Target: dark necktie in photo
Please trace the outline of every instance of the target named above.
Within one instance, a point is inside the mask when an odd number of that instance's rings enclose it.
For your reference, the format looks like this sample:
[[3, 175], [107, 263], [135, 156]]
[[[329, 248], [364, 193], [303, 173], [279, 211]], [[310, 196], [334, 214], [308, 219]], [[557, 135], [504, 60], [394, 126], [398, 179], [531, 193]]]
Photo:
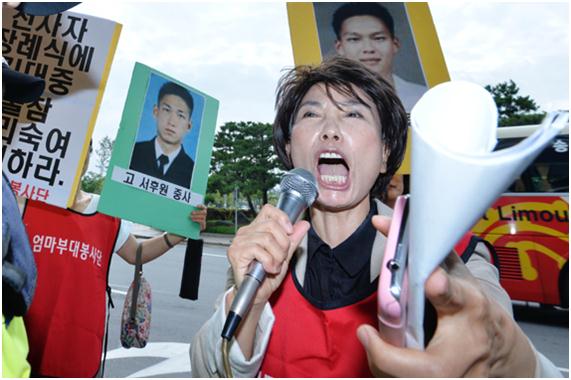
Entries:
[[169, 160], [168, 156], [161, 154], [158, 159], [159, 163], [159, 170], [164, 176], [165, 172], [165, 166], [168, 164]]

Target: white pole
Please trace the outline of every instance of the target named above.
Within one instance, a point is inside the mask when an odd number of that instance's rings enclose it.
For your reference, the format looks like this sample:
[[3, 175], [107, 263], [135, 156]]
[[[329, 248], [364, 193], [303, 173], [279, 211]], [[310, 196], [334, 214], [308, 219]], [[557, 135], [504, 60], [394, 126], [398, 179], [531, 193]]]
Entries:
[[235, 210], [235, 233], [237, 233], [238, 225], [238, 187], [236, 187], [234, 192]]

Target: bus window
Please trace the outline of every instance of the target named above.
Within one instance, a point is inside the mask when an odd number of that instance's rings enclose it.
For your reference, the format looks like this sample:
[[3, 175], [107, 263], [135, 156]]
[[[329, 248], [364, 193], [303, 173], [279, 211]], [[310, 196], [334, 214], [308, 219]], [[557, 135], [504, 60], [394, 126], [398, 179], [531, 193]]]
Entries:
[[[569, 193], [568, 135], [561, 135], [556, 138], [523, 172], [506, 191], [517, 193]], [[505, 149], [518, 143], [523, 140], [520, 138], [506, 138], [499, 141], [495, 150]]]

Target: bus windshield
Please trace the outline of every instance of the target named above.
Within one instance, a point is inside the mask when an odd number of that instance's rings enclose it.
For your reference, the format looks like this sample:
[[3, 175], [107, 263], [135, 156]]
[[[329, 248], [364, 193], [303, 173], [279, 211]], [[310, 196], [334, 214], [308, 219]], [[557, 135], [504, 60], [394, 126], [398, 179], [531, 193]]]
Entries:
[[[569, 193], [569, 135], [559, 135], [542, 152], [523, 172], [508, 189], [507, 192], [518, 193]], [[523, 138], [505, 138], [499, 140], [495, 150], [501, 150], [512, 146], [523, 140]]]

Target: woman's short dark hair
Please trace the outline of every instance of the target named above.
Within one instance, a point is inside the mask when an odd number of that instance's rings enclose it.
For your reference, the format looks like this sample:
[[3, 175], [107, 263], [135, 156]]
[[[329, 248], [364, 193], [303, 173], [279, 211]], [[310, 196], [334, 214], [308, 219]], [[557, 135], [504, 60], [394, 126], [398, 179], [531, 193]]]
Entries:
[[406, 111], [390, 84], [358, 62], [342, 57], [332, 57], [318, 66], [299, 66], [290, 70], [283, 75], [278, 84], [276, 102], [276, 115], [273, 126], [273, 137], [275, 151], [287, 170], [294, 168], [291, 159], [286, 150], [286, 145], [291, 141], [291, 132], [295, 117], [302, 100], [308, 91], [316, 84], [324, 84], [329, 98], [333, 101], [331, 93], [332, 88], [341, 93], [353, 97], [363, 104], [369, 106], [356, 92], [354, 88], [358, 88], [367, 95], [375, 106], [380, 118], [380, 136], [386, 151], [386, 172], [379, 175], [370, 193], [374, 196], [384, 192], [392, 176], [398, 169], [402, 162], [405, 150], [408, 124]]

